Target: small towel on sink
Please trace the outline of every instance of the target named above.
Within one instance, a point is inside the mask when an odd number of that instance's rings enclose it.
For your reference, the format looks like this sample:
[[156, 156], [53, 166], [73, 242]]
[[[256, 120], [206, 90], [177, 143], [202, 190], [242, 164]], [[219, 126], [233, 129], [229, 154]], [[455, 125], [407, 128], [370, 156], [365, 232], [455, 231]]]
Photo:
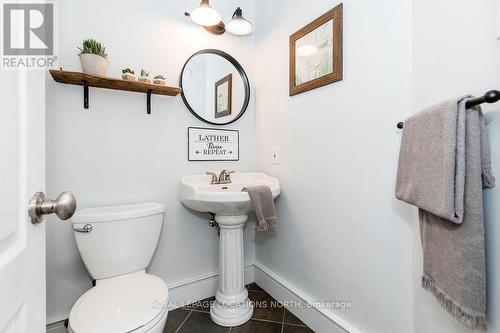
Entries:
[[257, 219], [257, 227], [258, 231], [265, 231], [271, 226], [275, 225], [277, 222], [276, 212], [273, 197], [272, 192], [269, 186], [261, 185], [263, 186], [249, 186], [241, 190], [248, 193], [252, 202]]

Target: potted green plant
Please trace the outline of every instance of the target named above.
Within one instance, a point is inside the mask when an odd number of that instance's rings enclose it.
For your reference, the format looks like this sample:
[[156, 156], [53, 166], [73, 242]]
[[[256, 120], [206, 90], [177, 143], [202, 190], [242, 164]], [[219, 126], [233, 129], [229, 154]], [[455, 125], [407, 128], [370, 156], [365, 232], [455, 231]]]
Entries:
[[122, 79], [125, 80], [132, 81], [136, 81], [137, 79], [136, 75], [135, 75], [134, 71], [129, 68], [124, 68], [126, 69], [122, 69]]
[[153, 83], [155, 84], [162, 85], [166, 85], [166, 78], [162, 75], [156, 75], [153, 79]]
[[145, 72], [147, 71], [143, 69], [141, 69], [141, 71], [139, 79], [140, 82], [150, 83], [152, 82], [150, 78], [149, 77], [149, 72]]
[[80, 57], [82, 69], [84, 73], [95, 74], [104, 76], [106, 74], [108, 61], [107, 60], [106, 48], [100, 43], [93, 39], [87, 39], [82, 42], [82, 47], [77, 47], [80, 51]]

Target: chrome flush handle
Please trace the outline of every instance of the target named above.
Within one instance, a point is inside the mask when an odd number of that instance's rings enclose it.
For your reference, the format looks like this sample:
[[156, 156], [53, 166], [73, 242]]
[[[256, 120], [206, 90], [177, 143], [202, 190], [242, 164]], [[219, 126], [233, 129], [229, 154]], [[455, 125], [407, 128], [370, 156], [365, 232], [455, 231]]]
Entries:
[[30, 201], [29, 206], [29, 214], [32, 224], [38, 224], [44, 222], [44, 215], [48, 215], [54, 213], [62, 220], [66, 220], [72, 217], [76, 209], [76, 199], [71, 192], [64, 192], [58, 196], [56, 200], [47, 199], [43, 192], [37, 192]]
[[85, 224], [84, 226], [80, 228], [75, 226], [73, 226], [73, 230], [77, 232], [86, 233], [88, 233], [92, 231], [93, 230], [93, 226], [89, 224]]

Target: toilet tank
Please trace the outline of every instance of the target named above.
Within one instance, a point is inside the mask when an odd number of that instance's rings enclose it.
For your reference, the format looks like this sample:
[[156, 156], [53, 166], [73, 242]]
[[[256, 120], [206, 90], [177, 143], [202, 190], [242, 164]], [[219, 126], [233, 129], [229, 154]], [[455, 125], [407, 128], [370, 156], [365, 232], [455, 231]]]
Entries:
[[79, 252], [90, 276], [95, 280], [113, 277], [145, 269], [149, 265], [156, 248], [162, 227], [164, 212], [164, 206], [157, 203], [144, 203], [140, 204], [82, 209], [75, 213], [71, 220], [73, 230]]

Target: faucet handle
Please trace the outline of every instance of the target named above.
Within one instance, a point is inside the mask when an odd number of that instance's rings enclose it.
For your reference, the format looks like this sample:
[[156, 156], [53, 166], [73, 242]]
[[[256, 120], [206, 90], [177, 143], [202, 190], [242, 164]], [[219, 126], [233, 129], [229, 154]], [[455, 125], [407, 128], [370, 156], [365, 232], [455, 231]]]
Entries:
[[216, 184], [218, 180], [217, 175], [213, 172], [206, 172], [207, 175], [211, 175], [212, 177], [211, 184]]
[[226, 180], [230, 180], [230, 175], [236, 172], [234, 171], [227, 171], [226, 174], [225, 178]]
[[224, 181], [226, 179], [226, 175], [227, 171], [228, 170], [224, 169], [220, 172], [218, 179], [219, 182]]

